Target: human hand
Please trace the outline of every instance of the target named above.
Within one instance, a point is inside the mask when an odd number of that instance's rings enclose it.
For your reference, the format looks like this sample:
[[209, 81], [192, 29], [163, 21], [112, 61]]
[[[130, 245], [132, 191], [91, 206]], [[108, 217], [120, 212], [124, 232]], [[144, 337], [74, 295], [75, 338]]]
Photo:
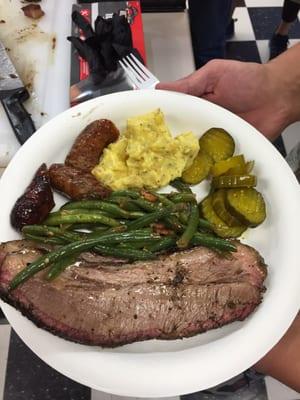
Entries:
[[183, 92], [192, 95], [203, 98], [222, 106], [238, 115], [255, 127], [269, 139], [274, 140], [291, 123], [288, 108], [290, 103], [286, 89], [268, 64], [262, 65], [263, 64], [250, 63], [227, 60], [213, 60], [197, 71], [186, 77], [174, 82], [159, 83], [155, 88]]

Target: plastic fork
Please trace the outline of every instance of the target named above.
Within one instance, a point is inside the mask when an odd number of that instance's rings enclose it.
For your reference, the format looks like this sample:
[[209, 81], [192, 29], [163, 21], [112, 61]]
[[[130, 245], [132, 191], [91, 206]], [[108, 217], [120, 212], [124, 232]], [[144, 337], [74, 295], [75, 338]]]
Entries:
[[130, 54], [118, 61], [127, 75], [128, 78], [133, 85], [135, 89], [150, 89], [154, 88], [159, 81], [134, 55], [131, 52]]

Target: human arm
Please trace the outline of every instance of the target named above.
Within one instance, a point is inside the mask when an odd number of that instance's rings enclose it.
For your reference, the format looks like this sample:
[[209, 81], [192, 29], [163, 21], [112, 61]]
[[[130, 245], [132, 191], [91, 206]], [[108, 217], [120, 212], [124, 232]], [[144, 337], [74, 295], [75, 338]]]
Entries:
[[271, 376], [300, 393], [300, 313], [298, 315], [284, 336], [272, 350], [264, 357], [260, 361], [254, 365], [255, 371]]
[[220, 105], [237, 114], [250, 123], [271, 140], [275, 139], [287, 126], [296, 121], [300, 120], [300, 44], [293, 47], [275, 59], [266, 64], [249, 63], [229, 60], [213, 60], [200, 69], [188, 76], [175, 82], [162, 82], [155, 88], [182, 92], [203, 98]]

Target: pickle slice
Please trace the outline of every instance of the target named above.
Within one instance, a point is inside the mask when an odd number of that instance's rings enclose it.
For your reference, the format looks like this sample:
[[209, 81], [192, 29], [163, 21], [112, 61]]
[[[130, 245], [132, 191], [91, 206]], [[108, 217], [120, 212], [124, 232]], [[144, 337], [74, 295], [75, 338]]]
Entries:
[[242, 223], [236, 218], [232, 215], [230, 213], [227, 209], [226, 206], [226, 190], [224, 189], [220, 189], [215, 192], [212, 196], [212, 205], [214, 210], [219, 217], [220, 218], [230, 227], [238, 226]]
[[229, 158], [225, 160], [222, 160], [214, 164], [211, 170], [212, 177], [213, 176], [219, 176], [225, 174], [230, 170], [231, 171], [230, 175], [234, 175], [236, 173], [233, 171], [241, 171], [242, 175], [247, 173], [246, 168], [246, 163], [243, 155], [238, 155]]
[[252, 171], [254, 167], [254, 162], [253, 160], [251, 161], [246, 162], [244, 166], [237, 166], [229, 169], [226, 173], [226, 175], [249, 175]]
[[260, 224], [265, 220], [266, 216], [266, 206], [262, 194], [253, 188], [244, 188], [242, 189], [231, 189], [227, 191], [226, 196], [227, 206], [230, 213], [236, 217], [246, 225], [254, 227]]
[[255, 175], [223, 175], [225, 176], [220, 176], [212, 178], [212, 186], [215, 188], [247, 188], [256, 186], [257, 180], [257, 179]]
[[208, 154], [212, 158], [214, 162], [216, 162], [227, 159], [233, 155], [235, 148], [235, 144], [233, 139], [230, 134], [221, 128], [211, 128], [203, 134], [199, 140], [200, 149]]
[[213, 162], [212, 158], [206, 153], [200, 150], [194, 160], [191, 166], [184, 171], [181, 178], [186, 183], [191, 184], [195, 184], [199, 183], [207, 177], [210, 172]]
[[233, 227], [229, 227], [215, 212], [212, 205], [212, 197], [208, 195], [201, 203], [202, 213], [205, 219], [206, 219], [212, 224], [214, 232], [219, 236], [225, 238], [235, 238], [240, 236], [247, 228], [246, 226], [242, 225]]

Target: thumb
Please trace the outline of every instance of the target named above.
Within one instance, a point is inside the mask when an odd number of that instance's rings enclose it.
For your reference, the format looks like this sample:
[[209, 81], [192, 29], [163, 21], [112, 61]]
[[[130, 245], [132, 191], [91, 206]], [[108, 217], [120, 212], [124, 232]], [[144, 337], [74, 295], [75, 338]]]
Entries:
[[210, 83], [210, 78], [209, 69], [205, 66], [200, 69], [196, 71], [188, 76], [179, 80], [171, 82], [161, 82], [156, 85], [156, 89], [161, 89], [165, 90], [176, 91], [200, 97], [207, 93], [207, 89], [211, 86]]
[[175, 91], [184, 93], [188, 93], [189, 89], [188, 87], [188, 83], [186, 81], [187, 78], [184, 78], [179, 80], [170, 82], [161, 82], [156, 85], [156, 89], [167, 90], [171, 91]]

